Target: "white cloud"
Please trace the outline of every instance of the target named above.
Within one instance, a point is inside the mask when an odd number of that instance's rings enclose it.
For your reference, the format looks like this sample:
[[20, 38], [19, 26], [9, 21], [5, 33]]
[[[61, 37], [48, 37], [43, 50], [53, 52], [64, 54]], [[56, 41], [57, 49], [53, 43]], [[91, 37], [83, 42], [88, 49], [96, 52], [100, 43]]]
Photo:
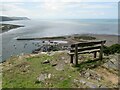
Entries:
[[102, 4], [104, 5], [100, 4], [95, 5], [97, 4], [92, 5], [94, 4], [81, 4], [81, 6], [80, 4], [81, 8], [85, 8], [92, 9], [90, 8], [102, 9], [108, 8], [112, 8], [112, 6], [108, 5], [104, 4], [106, 5]]
[[[119, 2], [119, 0], [55, 0], [54, 1], [59, 2]], [[6, 0], [2, 0], [2, 2], [45, 2], [46, 0]], [[52, 0], [47, 0], [48, 3], [54, 0]]]
[[20, 7], [19, 6], [20, 3], [11, 3], [13, 4], [9, 3], [11, 4], [3, 4], [2, 7], [2, 15], [15, 16], [28, 16], [30, 13], [31, 15], [30, 11], [24, 8]]
[[[104, 12], [104, 10], [104, 9], [108, 9], [113, 8], [113, 5], [106, 4], [86, 3], [68, 2], [70, 3], [66, 2], [62, 2], [62, 0], [61, 1], [61, 3], [56, 2], [56, 0], [51, 0], [51, 3], [50, 1], [49, 3], [50, 0], [44, 0], [44, 3], [28, 3], [25, 5], [26, 4], [22, 2], [8, 3], [7, 2], [5, 3], [0, 5], [0, 7], [2, 7], [3, 16], [4, 15], [15, 16], [26, 16], [32, 18], [30, 17], [44, 18], [42, 19], [53, 18], [68, 18], [73, 17], [75, 18], [80, 17], [78, 18], [82, 17], [99, 16], [103, 16], [108, 12]], [[103, 10], [103, 11], [96, 11], [93, 9], [99, 9]], [[16, 1], [17, 1], [17, 0], [13, 0]], [[34, 6], [29, 6], [32, 5]], [[28, 4], [28, 8], [27, 6]], [[19, 0], [20, 1], [22, 0]]]

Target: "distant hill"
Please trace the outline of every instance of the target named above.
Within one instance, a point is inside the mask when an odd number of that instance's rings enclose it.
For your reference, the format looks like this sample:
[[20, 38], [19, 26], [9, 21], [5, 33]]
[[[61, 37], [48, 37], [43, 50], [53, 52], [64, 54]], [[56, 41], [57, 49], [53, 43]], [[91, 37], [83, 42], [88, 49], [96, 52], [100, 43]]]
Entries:
[[0, 16], [0, 21], [7, 21], [20, 20], [31, 20], [29, 18], [25, 17], [12, 17]]

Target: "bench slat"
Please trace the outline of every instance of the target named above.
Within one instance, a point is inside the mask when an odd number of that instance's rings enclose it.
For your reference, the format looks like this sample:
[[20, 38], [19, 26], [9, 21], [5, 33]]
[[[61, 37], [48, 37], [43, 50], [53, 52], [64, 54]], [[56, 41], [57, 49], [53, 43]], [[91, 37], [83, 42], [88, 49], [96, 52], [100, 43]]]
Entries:
[[[94, 50], [88, 51], [78, 52], [78, 54], [84, 54], [89, 53], [100, 52], [100, 50], [96, 49], [98, 50]], [[76, 53], [67, 53], [70, 55], [74, 55]]]
[[106, 40], [102, 41], [97, 41], [85, 42], [76, 43], [76, 44], [72, 44], [71, 47], [71, 48], [75, 48], [75, 45], [77, 44], [79, 48], [80, 47], [91, 46], [93, 46], [98, 44], [105, 43], [107, 41]]
[[[99, 49], [102, 47], [100, 46], [92, 46], [94, 47], [89, 47], [81, 48], [79, 49], [78, 47], [78, 52], [85, 51], [86, 50]], [[76, 51], [74, 50], [76, 49], [71, 49], [70, 51], [71, 53]]]

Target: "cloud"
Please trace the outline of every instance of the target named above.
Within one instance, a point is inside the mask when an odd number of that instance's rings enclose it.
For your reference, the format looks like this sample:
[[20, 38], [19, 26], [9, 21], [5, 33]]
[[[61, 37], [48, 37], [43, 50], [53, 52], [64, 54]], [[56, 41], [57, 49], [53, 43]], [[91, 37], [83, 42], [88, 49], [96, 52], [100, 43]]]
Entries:
[[22, 4], [20, 3], [6, 3], [8, 4], [3, 4], [2, 7], [2, 15], [15, 16], [28, 16], [30, 13], [31, 15], [30, 10], [28, 10], [19, 6], [20, 5]]
[[44, 1], [50, 2], [54, 1], [59, 2], [119, 2], [119, 0], [2, 0], [2, 2], [46, 2]]
[[[73, 18], [82, 18], [87, 17], [85, 18], [90, 17], [88, 18], [93, 17], [105, 17], [107, 15], [109, 17], [108, 11], [111, 10], [112, 14], [117, 14], [111, 9], [114, 9], [114, 4], [108, 3], [86, 3], [70, 2], [63, 2], [59, 3], [55, 1], [57, 0], [51, 0], [51, 2], [48, 2], [48, 0], [44, 0], [44, 2], [35, 3], [31, 2], [27, 3], [22, 2], [18, 2], [10, 3], [6, 2], [2, 4], [0, 4], [0, 8], [1, 6], [2, 8], [3, 15], [16, 16], [26, 16], [32, 18], [32, 17], [35, 18], [47, 19], [50, 18], [64, 18], [62, 19], [70, 18], [68, 19]], [[16, 1], [18, 0], [13, 0]]]

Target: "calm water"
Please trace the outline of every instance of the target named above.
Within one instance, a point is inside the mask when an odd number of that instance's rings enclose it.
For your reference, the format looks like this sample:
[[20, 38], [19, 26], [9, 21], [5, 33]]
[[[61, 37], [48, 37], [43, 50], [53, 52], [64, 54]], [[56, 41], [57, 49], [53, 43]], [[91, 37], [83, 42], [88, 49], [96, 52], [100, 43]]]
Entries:
[[1, 50], [2, 52], [0, 53], [2, 56], [2, 60], [6, 60], [8, 58], [12, 55], [20, 55], [22, 53], [30, 53], [33, 51], [31, 50], [37, 49], [39, 45], [42, 45], [42, 41], [17, 41], [16, 38], [21, 37], [29, 37], [27, 38], [34, 37], [38, 37], [55, 36], [67, 35], [76, 34], [90, 33], [99, 34], [113, 34], [117, 35], [118, 33], [118, 29], [117, 20], [112, 19], [110, 20], [100, 19], [102, 20], [89, 20], [85, 19], [87, 20], [26, 20], [16, 21], [2, 22], [6, 24], [24, 25], [26, 27], [16, 28], [18, 29], [13, 29], [9, 31], [2, 34], [1, 35], [2, 39]]

